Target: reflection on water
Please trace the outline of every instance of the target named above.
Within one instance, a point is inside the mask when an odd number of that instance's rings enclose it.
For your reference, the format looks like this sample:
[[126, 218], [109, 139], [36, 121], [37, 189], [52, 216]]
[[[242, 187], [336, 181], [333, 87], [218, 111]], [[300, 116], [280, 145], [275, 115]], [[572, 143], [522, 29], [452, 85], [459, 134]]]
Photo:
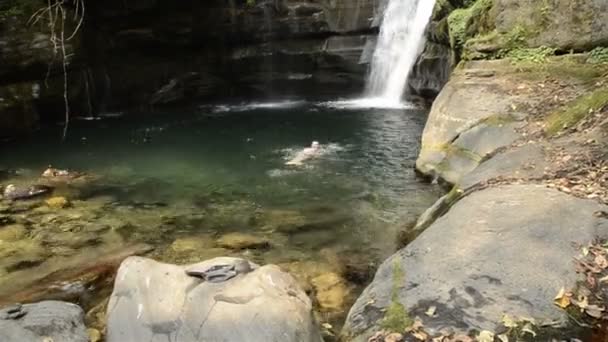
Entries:
[[[18, 251], [0, 244], [0, 263], [5, 269], [0, 272], [0, 297], [18, 289], [25, 283], [61, 268], [66, 262], [136, 242], [150, 243], [155, 249], [152, 257], [171, 262], [186, 263], [221, 255], [244, 256], [256, 262], [281, 264], [304, 283], [326, 271], [344, 274], [351, 300], [373, 271], [366, 269], [393, 253], [398, 230], [415, 218], [436, 199], [439, 189], [416, 180], [413, 166], [426, 113], [412, 109], [386, 110], [338, 109], [298, 102], [235, 106], [201, 107], [197, 113], [175, 111], [162, 114], [125, 116], [102, 120], [73, 122], [66, 144], [59, 141], [60, 128], [44, 129], [29, 141], [2, 145], [0, 155], [0, 166], [23, 170], [19, 176], [11, 176], [4, 183], [32, 183], [48, 165], [88, 172], [94, 180], [57, 187], [55, 195], [67, 196], [74, 204], [70, 208], [54, 209], [35, 203], [19, 214], [26, 233], [18, 238]], [[284, 165], [286, 161], [314, 140], [321, 142], [324, 152], [296, 167]], [[227, 233], [249, 234], [248, 238], [268, 241], [271, 247], [262, 249], [249, 248], [225, 242], [236, 236]], [[348, 301], [341, 308], [325, 309], [338, 318], [346, 313]]]

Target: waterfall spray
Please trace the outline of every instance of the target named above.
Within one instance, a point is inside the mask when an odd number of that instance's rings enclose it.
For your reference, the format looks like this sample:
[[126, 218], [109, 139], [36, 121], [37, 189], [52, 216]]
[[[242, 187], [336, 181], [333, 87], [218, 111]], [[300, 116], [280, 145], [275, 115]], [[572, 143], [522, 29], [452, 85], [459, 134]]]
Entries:
[[436, 0], [390, 0], [384, 12], [383, 18], [376, 48], [372, 59], [371, 70], [367, 83], [366, 96], [383, 106], [398, 106], [401, 102], [410, 72], [416, 61], [425, 40], [425, 30], [432, 15]]

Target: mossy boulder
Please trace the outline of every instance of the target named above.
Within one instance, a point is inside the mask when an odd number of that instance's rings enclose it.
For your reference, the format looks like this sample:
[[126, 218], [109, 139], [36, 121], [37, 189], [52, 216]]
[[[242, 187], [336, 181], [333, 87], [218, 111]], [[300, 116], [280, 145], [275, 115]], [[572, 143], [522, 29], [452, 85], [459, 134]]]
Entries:
[[495, 25], [499, 34], [506, 34], [521, 26], [530, 33], [524, 42], [527, 47], [537, 47], [544, 46], [556, 48], [565, 51], [572, 49], [577, 50], [590, 50], [597, 46], [608, 45], [608, 2], [603, 0], [495, 0]]
[[[553, 304], [553, 298], [563, 285], [569, 289], [578, 278], [569, 261], [579, 252], [572, 243], [586, 243], [608, 227], [608, 222], [593, 215], [596, 211], [608, 210], [606, 206], [590, 200], [579, 199], [540, 185], [507, 185], [471, 193], [454, 204], [448, 213], [436, 221], [410, 244], [393, 255], [380, 266], [373, 281], [363, 292], [349, 312], [343, 331], [344, 340], [359, 342], [367, 341], [377, 331], [384, 329], [400, 331], [417, 316], [423, 319], [425, 331], [435, 335], [447, 328], [460, 332], [487, 330], [497, 331], [505, 314], [515, 317], [529, 317], [540, 323], [565, 321], [568, 315]], [[432, 317], [426, 314], [431, 307], [435, 308]], [[541, 265], [544, 272], [538, 272]]]

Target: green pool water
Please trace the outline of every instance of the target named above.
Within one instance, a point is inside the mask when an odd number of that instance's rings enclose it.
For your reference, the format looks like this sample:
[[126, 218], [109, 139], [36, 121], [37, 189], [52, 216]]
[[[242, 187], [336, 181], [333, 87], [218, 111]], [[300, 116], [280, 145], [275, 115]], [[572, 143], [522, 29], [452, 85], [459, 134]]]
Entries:
[[[188, 263], [206, 257], [225, 255], [243, 256], [260, 263], [299, 265], [300, 273], [313, 272], [308, 264], [326, 271], [339, 270], [341, 259], [352, 257], [375, 266], [395, 251], [397, 233], [437, 199], [441, 191], [437, 186], [425, 183], [415, 176], [414, 165], [427, 112], [420, 109], [340, 109], [325, 104], [285, 102], [281, 103], [222, 106], [207, 106], [162, 112], [131, 113], [94, 120], [74, 120], [70, 125], [66, 142], [60, 140], [62, 127], [45, 127], [28, 139], [2, 144], [0, 151], [0, 166], [18, 170], [20, 174], [4, 180], [3, 184], [36, 182], [40, 173], [49, 165], [63, 169], [77, 170], [96, 176], [94, 181], [58, 191], [74, 203], [72, 208], [61, 210], [38, 208], [25, 213], [27, 234], [22, 238], [40, 245], [45, 254], [41, 263], [0, 274], [0, 293], [13, 291], [42, 273], [58, 269], [68, 261], [93, 255], [100, 249], [136, 242], [146, 242], [154, 247], [153, 257], [167, 262]], [[213, 246], [213, 240], [232, 232], [252, 234], [270, 241], [271, 248], [234, 250]], [[284, 163], [314, 140], [322, 145], [320, 154], [298, 167], [289, 167]], [[174, 246], [176, 239], [201, 238], [211, 241], [206, 247], [191, 248], [185, 252]], [[74, 244], [70, 242], [84, 233], [97, 238], [97, 230], [102, 238], [91, 243]], [[352, 299], [364, 284], [348, 284]], [[93, 230], [87, 226], [103, 224], [108, 228]]]

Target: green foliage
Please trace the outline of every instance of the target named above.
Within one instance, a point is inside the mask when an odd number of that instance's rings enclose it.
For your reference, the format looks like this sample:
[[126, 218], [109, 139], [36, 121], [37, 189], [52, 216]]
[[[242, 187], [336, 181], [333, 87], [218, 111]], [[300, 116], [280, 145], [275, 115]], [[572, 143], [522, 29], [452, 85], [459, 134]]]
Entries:
[[381, 327], [392, 332], [399, 332], [404, 330], [413, 324], [413, 320], [409, 316], [403, 304], [399, 303], [398, 292], [404, 281], [404, 273], [398, 260], [395, 260], [393, 264], [393, 281], [391, 297], [391, 302], [385, 314], [385, 317], [381, 323]]
[[452, 47], [455, 48], [463, 45], [466, 39], [466, 27], [468, 19], [470, 14], [468, 9], [457, 9], [450, 14], [448, 18], [448, 23], [451, 42]]
[[546, 62], [548, 57], [555, 55], [556, 49], [543, 46], [536, 48], [517, 48], [510, 50], [506, 51], [505, 56], [506, 57], [511, 59], [515, 62], [526, 62], [540, 64]]
[[467, 7], [455, 10], [449, 15], [448, 20], [449, 29], [452, 47], [458, 50], [462, 47], [467, 40], [477, 34], [489, 32], [494, 29], [494, 23], [490, 11], [494, 4], [494, 0], [469, 0], [464, 3]]
[[[467, 60], [478, 59], [496, 59], [509, 58], [516, 62], [527, 62], [539, 64], [546, 62], [547, 57], [555, 55], [556, 49], [544, 46], [533, 48], [528, 48], [527, 43], [532, 34], [529, 30], [522, 26], [518, 25], [508, 33], [500, 34], [495, 30], [491, 32], [477, 36], [468, 40], [465, 45], [463, 53], [463, 59]], [[488, 52], [478, 52], [483, 45]]]
[[526, 43], [531, 34], [527, 28], [520, 25], [518, 25], [509, 32], [503, 35], [503, 50], [512, 50], [526, 47]]
[[582, 96], [558, 111], [552, 114], [547, 118], [545, 132], [549, 135], [554, 135], [562, 130], [573, 126], [582, 120], [589, 114], [608, 106], [608, 88], [600, 88], [590, 94]]
[[256, 0], [247, 0], [246, 2], [247, 6], [248, 6], [252, 7], [256, 5]]
[[591, 51], [588, 56], [587, 61], [588, 63], [597, 64], [608, 64], [608, 47], [597, 47]]

